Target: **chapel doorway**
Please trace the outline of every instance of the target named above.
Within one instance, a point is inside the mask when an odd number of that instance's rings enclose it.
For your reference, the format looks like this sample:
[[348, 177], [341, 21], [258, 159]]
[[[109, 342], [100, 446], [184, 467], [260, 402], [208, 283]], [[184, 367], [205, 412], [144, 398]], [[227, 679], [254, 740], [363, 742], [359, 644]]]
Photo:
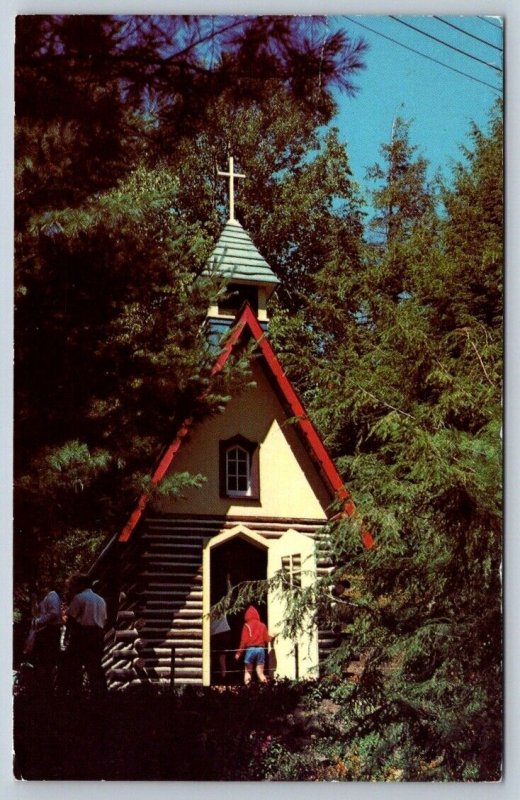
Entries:
[[[267, 549], [238, 535], [211, 549], [210, 584], [210, 603], [212, 607], [227, 593], [229, 585], [237, 591], [240, 584], [246, 581], [265, 580], [267, 576]], [[230, 630], [224, 634], [211, 637], [211, 684], [236, 685], [242, 683], [243, 671], [243, 662], [235, 660], [234, 654], [239, 644], [243, 621], [243, 610], [235, 614], [227, 614], [227, 620]], [[267, 601], [254, 602], [263, 621], [268, 625], [267, 610]]]

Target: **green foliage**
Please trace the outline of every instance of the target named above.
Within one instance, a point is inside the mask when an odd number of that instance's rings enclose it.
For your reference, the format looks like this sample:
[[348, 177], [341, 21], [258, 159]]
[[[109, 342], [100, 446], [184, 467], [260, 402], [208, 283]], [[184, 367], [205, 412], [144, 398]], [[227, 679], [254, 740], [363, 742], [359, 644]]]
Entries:
[[[197, 415], [216, 408], [227, 391], [222, 381], [204, 401], [194, 401], [207, 387], [213, 360], [201, 328], [212, 286], [194, 277], [210, 251], [210, 241], [200, 225], [188, 225], [175, 214], [175, 184], [162, 169], [140, 168], [129, 178], [79, 208], [34, 215], [24, 235], [17, 266], [16, 343], [16, 486], [17, 532], [33, 539], [35, 570], [44, 540], [54, 536], [50, 530], [89, 525], [110, 530], [140, 488], [142, 475], [148, 473], [164, 444], [165, 432], [173, 431], [190, 409]], [[41, 509], [51, 503], [53, 508], [52, 523]], [[40, 525], [44, 538], [38, 545], [36, 530]]]
[[185, 472], [177, 472], [167, 476], [159, 483], [153, 483], [149, 475], [143, 476], [141, 488], [152, 500], [157, 497], [165, 497], [176, 498], [183, 497], [186, 489], [193, 488], [201, 488], [206, 481], [206, 477], [200, 474], [195, 475]]
[[[427, 187], [421, 188], [425, 164], [414, 161], [406, 127], [396, 129], [387, 153], [389, 169], [377, 175], [387, 182], [374, 196], [385, 224], [385, 243], [367, 245], [364, 261], [355, 280], [359, 312], [353, 315], [345, 305], [334, 311], [334, 337], [327, 337], [328, 314], [323, 315], [326, 357], [307, 372], [296, 370], [310, 410], [345, 477], [364, 523], [375, 537], [375, 550], [362, 550], [359, 519], [338, 522], [330, 532], [329, 551], [338, 569], [331, 582], [346, 581], [349, 586], [330, 608], [329, 620], [344, 637], [329, 666], [339, 678], [361, 657], [361, 667], [350, 702], [354, 715], [349, 728], [351, 737], [376, 736], [362, 760], [368, 765], [355, 774], [383, 779], [390, 768], [402, 779], [496, 780], [500, 773], [501, 721], [501, 381], [502, 359], [501, 318], [501, 115], [496, 108], [488, 133], [472, 131], [473, 148], [466, 151], [466, 164], [457, 166], [452, 187], [442, 189], [445, 211], [430, 224], [434, 210]], [[412, 208], [400, 199], [416, 197]], [[399, 161], [398, 179], [393, 171], [394, 158]], [[329, 284], [337, 285], [329, 264]]]
[[[236, 213], [283, 283], [272, 305], [271, 338], [355, 499], [360, 517], [332, 524], [326, 544], [336, 572], [312, 587], [289, 593], [287, 631], [295, 633], [309, 609], [342, 638], [323, 684], [305, 687], [307, 712], [330, 701], [339, 707], [319, 722], [313, 742], [298, 741], [298, 733], [251, 724], [231, 699], [235, 764], [230, 763], [216, 723], [202, 742], [208, 716], [197, 717], [197, 753], [226, 766], [217, 777], [332, 780], [496, 780], [500, 775], [501, 713], [501, 580], [502, 176], [502, 116], [497, 106], [486, 132], [473, 127], [449, 186], [428, 186], [425, 162], [410, 142], [410, 123], [396, 118], [391, 142], [382, 146], [382, 164], [372, 168], [374, 219], [368, 224], [359, 188], [351, 176], [347, 150], [334, 130], [323, 131], [335, 112], [330, 87], [340, 83], [349, 91], [364, 48], [337, 35], [322, 36], [319, 20], [283, 17], [31, 17], [19, 18], [17, 35], [16, 252], [15, 588], [18, 607], [28, 607], [30, 591], [88, 563], [104, 538], [118, 528], [142, 488], [180, 497], [187, 486], [202, 486], [203, 476], [177, 475], [151, 487], [150, 469], [187, 414], [196, 419], [218, 411], [250, 378], [247, 352], [213, 379], [213, 356], [202, 326], [209, 301], [223, 287], [201, 279], [202, 269], [225, 217], [225, 187], [215, 174], [230, 153], [240, 155], [239, 168], [246, 173]], [[267, 591], [266, 582], [241, 585], [221, 606], [241, 608]], [[375, 536], [375, 549], [363, 549], [360, 519]], [[270, 585], [287, 589], [281, 572]]]
[[[71, 530], [90, 530], [93, 543], [103, 529], [108, 537], [120, 526], [165, 445], [188, 413], [194, 420], [222, 409], [227, 399], [250, 379], [246, 356], [233, 362], [217, 379], [210, 378], [214, 357], [202, 329], [209, 300], [223, 288], [200, 275], [224, 219], [224, 182], [215, 177], [232, 147], [248, 165], [249, 180], [240, 210], [255, 237], [266, 219], [274, 217], [291, 196], [281, 188], [295, 168], [312, 171], [310, 154], [321, 142], [316, 127], [328, 122], [335, 108], [330, 89], [335, 85], [352, 92], [351, 76], [360, 68], [364, 44], [326, 30], [321, 20], [299, 17], [123, 17], [79, 16], [19, 16], [17, 23], [16, 101], [16, 250], [15, 591], [20, 603], [54, 573], [50, 565]], [[179, 476], [152, 490], [179, 496], [187, 485], [201, 485], [201, 476]], [[64, 545], [61, 577], [76, 563]], [[294, 218], [292, 241], [297, 241], [303, 220], [300, 213], [297, 231]], [[280, 239], [265, 255], [286, 245]]]

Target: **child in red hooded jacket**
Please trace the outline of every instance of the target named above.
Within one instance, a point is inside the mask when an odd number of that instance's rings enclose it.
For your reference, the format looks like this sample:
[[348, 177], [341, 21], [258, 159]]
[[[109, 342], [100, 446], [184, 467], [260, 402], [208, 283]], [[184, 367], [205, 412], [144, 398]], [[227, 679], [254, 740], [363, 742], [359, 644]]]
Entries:
[[249, 685], [252, 679], [253, 669], [255, 667], [258, 680], [262, 683], [268, 682], [264, 673], [265, 657], [265, 647], [268, 643], [273, 641], [275, 637], [270, 635], [266, 626], [260, 619], [258, 611], [254, 606], [249, 606], [244, 615], [245, 621], [242, 630], [240, 643], [234, 657], [237, 661], [245, 650], [244, 661], [244, 681], [245, 685]]

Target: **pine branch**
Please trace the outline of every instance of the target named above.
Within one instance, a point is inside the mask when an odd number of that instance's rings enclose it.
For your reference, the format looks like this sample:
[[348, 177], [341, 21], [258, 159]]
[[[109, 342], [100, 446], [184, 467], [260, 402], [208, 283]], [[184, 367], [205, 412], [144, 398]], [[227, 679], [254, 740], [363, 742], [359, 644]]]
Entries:
[[485, 366], [481, 356], [476, 345], [471, 338], [467, 329], [465, 331], [467, 338], [469, 342], [473, 348], [477, 356], [485, 376], [490, 385], [495, 389], [495, 386], [488, 373]]
[[387, 402], [379, 398], [369, 391], [363, 387], [356, 385], [356, 389], [357, 388], [368, 396], [376, 402], [402, 415], [411, 419], [416, 420], [415, 416], [398, 408]]

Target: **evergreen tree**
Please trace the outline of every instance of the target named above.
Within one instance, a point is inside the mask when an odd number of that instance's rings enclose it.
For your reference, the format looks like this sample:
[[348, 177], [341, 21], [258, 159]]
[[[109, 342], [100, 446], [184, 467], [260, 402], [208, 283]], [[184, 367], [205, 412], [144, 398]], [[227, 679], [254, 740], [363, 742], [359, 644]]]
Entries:
[[[51, 562], [61, 563], [67, 537], [72, 536], [73, 548], [85, 557], [121, 516], [158, 455], [164, 440], [192, 407], [212, 366], [201, 327], [209, 298], [207, 285], [193, 278], [209, 251], [209, 239], [200, 226], [188, 225], [174, 213], [175, 182], [169, 173], [139, 169], [129, 178], [85, 207], [52, 213], [52, 223], [47, 223], [48, 214], [33, 217], [23, 240], [27, 258], [20, 262], [16, 319], [16, 516], [15, 557], [20, 543], [24, 558], [14, 558], [20, 576], [34, 579]], [[52, 513], [42, 513], [51, 501]], [[213, 400], [208, 396], [207, 409], [211, 409]]]
[[[400, 218], [377, 261], [366, 265], [366, 279], [355, 324], [347, 310], [334, 361], [319, 365], [309, 379], [311, 407], [357, 501], [361, 516], [375, 537], [376, 549], [363, 549], [358, 520], [341, 522], [331, 533], [330, 544], [343, 584], [334, 614], [346, 637], [334, 660], [340, 672], [351, 658], [364, 654], [363, 676], [351, 692], [348, 738], [380, 737], [366, 774], [376, 775], [382, 762], [400, 767], [402, 779], [497, 779], [500, 773], [501, 727], [501, 444], [500, 440], [502, 175], [502, 135], [500, 110], [495, 111], [489, 132], [472, 130], [472, 147], [465, 150], [466, 162], [456, 167], [453, 183], [442, 191], [446, 210], [429, 226], [411, 214], [412, 220]], [[393, 254], [398, 230], [401, 271], [398, 282], [388, 281], [387, 260]], [[432, 219], [431, 205], [424, 204], [426, 219]], [[355, 352], [349, 338], [356, 325]]]
[[[224, 17], [19, 17], [17, 29], [16, 293], [15, 548], [16, 596], [22, 603], [48, 574], [87, 566], [102, 539], [122, 522], [131, 502], [144, 486], [153, 463], [188, 411], [195, 416], [213, 412], [228, 395], [233, 375], [222, 376], [223, 385], [208, 384], [211, 361], [201, 329], [210, 294], [219, 288], [201, 281], [200, 273], [224, 219], [224, 186], [216, 181], [216, 168], [223, 166], [231, 148], [237, 147], [252, 176], [244, 200], [255, 198], [250, 210], [253, 236], [262, 217], [276, 211], [272, 198], [281, 179], [317, 145], [316, 126], [327, 122], [334, 109], [330, 88], [338, 84], [351, 91], [351, 75], [359, 66], [363, 46], [341, 35], [325, 36], [320, 22], [288, 17]], [[186, 481], [200, 481], [200, 476], [184, 476], [163, 485], [164, 491], [179, 492]]]
[[[312, 600], [345, 639], [330, 666], [348, 700], [342, 730], [344, 748], [366, 748], [365, 778], [385, 777], [389, 765], [399, 768], [402, 779], [497, 779], [500, 771], [501, 671], [500, 582], [501, 541], [500, 400], [502, 349], [502, 120], [497, 107], [488, 132], [473, 128], [464, 159], [437, 198], [426, 180], [426, 163], [410, 143], [408, 122], [396, 119], [390, 143], [382, 147], [383, 163], [368, 174], [378, 182], [373, 199], [376, 215], [364, 242], [363, 205], [337, 132], [322, 133], [334, 110], [330, 89], [337, 82], [349, 91], [364, 48], [339, 35], [321, 36], [319, 21], [282, 17], [92, 17], [20, 17], [17, 31], [15, 581], [18, 602], [49, 573], [85, 566], [105, 535], [120, 524], [136, 492], [149, 487], [149, 468], [188, 411], [197, 417], [216, 411], [243, 378], [241, 369], [210, 382], [211, 358], [201, 328], [210, 295], [219, 289], [199, 276], [225, 215], [225, 190], [215, 173], [233, 153], [248, 176], [241, 187], [238, 216], [283, 282], [275, 303], [270, 335], [355, 497], [361, 518], [333, 523], [328, 545], [336, 567], [337, 603], [331, 610], [327, 584], [311, 589]], [[356, 684], [344, 682], [345, 667], [361, 654], [364, 671]], [[163, 490], [174, 494], [203, 477], [183, 475], [165, 483]], [[364, 549], [359, 519], [374, 535], [376, 547]]]

